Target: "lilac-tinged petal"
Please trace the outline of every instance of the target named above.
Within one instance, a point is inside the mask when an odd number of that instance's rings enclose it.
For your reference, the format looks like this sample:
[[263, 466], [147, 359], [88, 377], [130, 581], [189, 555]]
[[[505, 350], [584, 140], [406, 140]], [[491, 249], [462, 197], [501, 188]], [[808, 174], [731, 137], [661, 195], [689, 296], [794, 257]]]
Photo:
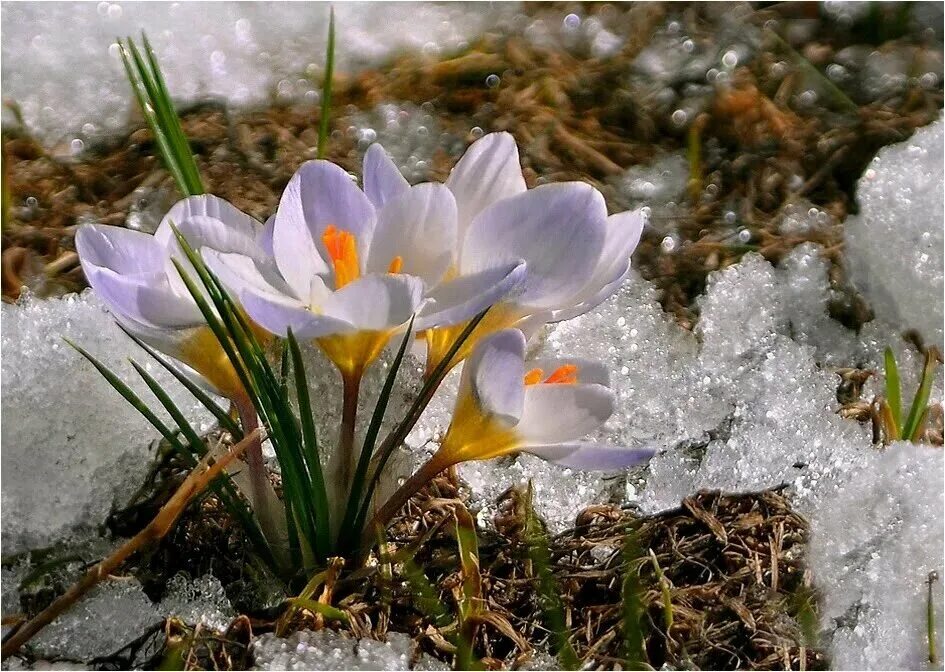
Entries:
[[394, 258], [399, 257], [402, 263], [399, 273], [418, 276], [430, 285], [436, 284], [453, 262], [456, 248], [456, 204], [451, 192], [442, 184], [424, 183], [407, 189], [399, 195], [389, 199], [384, 207], [380, 209], [366, 268], [368, 273], [387, 273]]
[[256, 236], [256, 243], [268, 257], [273, 257], [273, 236], [275, 220], [275, 215], [271, 215], [267, 220]]
[[536, 384], [526, 386], [524, 410], [516, 429], [524, 444], [546, 444], [579, 439], [601, 426], [614, 411], [614, 397], [612, 391], [600, 384]]
[[353, 234], [356, 239], [360, 259], [365, 260], [375, 223], [375, 210], [365, 194], [342, 168], [328, 161], [317, 160], [305, 162], [291, 179], [282, 195], [276, 215], [277, 219], [274, 240], [277, 259], [280, 251], [278, 239], [281, 219], [288, 218], [306, 223], [312, 239], [324, 258], [329, 258], [321, 242], [322, 233], [330, 225]]
[[392, 329], [404, 324], [421, 305], [424, 288], [422, 281], [418, 278], [406, 275], [368, 275], [360, 278], [346, 285], [329, 296], [323, 304], [325, 314], [346, 321], [360, 330], [372, 330], [383, 331]]
[[587, 283], [597, 266], [605, 239], [606, 205], [599, 191], [584, 183], [573, 182], [544, 185], [496, 203], [479, 214], [470, 227], [463, 244], [459, 270], [465, 274], [494, 266], [498, 263], [524, 260], [529, 267], [521, 294], [515, 304], [533, 311], [566, 307]]
[[460, 391], [469, 389], [482, 414], [487, 417], [496, 419], [510, 427], [515, 425], [522, 416], [525, 397], [524, 372], [524, 361], [525, 339], [521, 332], [515, 329], [505, 329], [492, 334], [478, 344], [464, 366]]
[[[205, 248], [202, 253], [203, 258], [207, 266], [234, 295], [238, 296], [241, 291], [248, 287], [258, 291], [274, 294], [286, 294], [291, 296], [292, 291], [286, 284], [271, 261], [265, 262], [259, 262], [245, 255], [220, 252]], [[330, 291], [324, 288], [325, 295]]]
[[469, 320], [487, 308], [496, 304], [514, 294], [523, 281], [527, 272], [525, 263], [514, 263], [503, 266], [460, 277], [436, 286], [427, 293], [428, 303], [418, 316], [414, 326], [418, 331], [431, 328], [450, 326]]
[[351, 324], [339, 318], [312, 312], [305, 304], [286, 296], [257, 291], [252, 288], [245, 288], [239, 295], [240, 301], [247, 313], [254, 322], [277, 336], [286, 337], [289, 327], [298, 339], [313, 339], [340, 333], [346, 333], [356, 330]]
[[653, 447], [627, 447], [591, 442], [569, 442], [553, 444], [523, 446], [522, 450], [533, 454], [544, 459], [566, 467], [591, 471], [616, 471], [645, 464], [658, 450]]
[[75, 245], [84, 270], [89, 265], [108, 268], [122, 274], [134, 274], [163, 272], [166, 261], [166, 255], [160, 244], [150, 235], [141, 232], [118, 227], [87, 224], [79, 227], [75, 236]]
[[190, 298], [177, 295], [167, 281], [166, 275], [162, 272], [148, 275], [122, 275], [110, 269], [89, 264], [84, 267], [88, 281], [94, 290], [113, 311], [152, 328], [161, 329], [174, 329], [201, 324], [204, 320], [196, 305]]
[[564, 357], [560, 358], [540, 358], [528, 360], [525, 365], [526, 370], [541, 369], [546, 377], [562, 366], [569, 365], [576, 366], [577, 384], [597, 384], [605, 386], [609, 386], [609, 372], [607, 367], [599, 361], [575, 357]]
[[305, 220], [301, 205], [296, 203], [289, 195], [291, 189], [298, 191], [300, 181], [293, 178], [283, 196], [274, 219], [272, 243], [274, 259], [280, 273], [298, 297], [303, 298], [309, 295], [314, 278], [329, 273], [329, 268], [317, 246], [311, 230]]
[[207, 194], [188, 197], [177, 202], [166, 214], [154, 235], [155, 239], [164, 246], [168, 246], [176, 240], [170, 225], [173, 224], [179, 228], [188, 220], [195, 217], [210, 218], [220, 221], [226, 229], [236, 235], [253, 239], [256, 235], [261, 223], [225, 200], [215, 196]]
[[616, 293], [630, 274], [631, 268], [628, 261], [625, 271], [612, 282], [602, 287], [594, 294], [587, 299], [573, 306], [551, 311], [547, 321], [550, 322], [558, 322], [568, 320], [584, 314], [597, 307]]
[[446, 183], [457, 199], [459, 230], [461, 236], [473, 220], [482, 210], [500, 200], [527, 191], [519, 160], [518, 149], [513, 136], [505, 132], [487, 134], [472, 144], [452, 170]]
[[364, 192], [375, 208], [379, 210], [388, 201], [405, 193], [409, 188], [409, 184], [380, 144], [374, 143], [366, 151], [363, 162], [363, 176]]

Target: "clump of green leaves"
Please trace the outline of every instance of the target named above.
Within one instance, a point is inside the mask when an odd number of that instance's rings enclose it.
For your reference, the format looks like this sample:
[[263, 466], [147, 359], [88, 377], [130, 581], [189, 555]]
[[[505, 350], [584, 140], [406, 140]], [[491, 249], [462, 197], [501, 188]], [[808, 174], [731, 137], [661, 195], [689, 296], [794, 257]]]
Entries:
[[142, 33], [143, 52], [130, 36], [126, 41], [117, 40], [121, 57], [128, 79], [141, 110], [154, 136], [160, 155], [183, 195], [190, 196], [206, 193], [188, 141], [184, 133], [157, 59], [146, 35]]
[[875, 421], [880, 428], [884, 443], [902, 440], [917, 442], [922, 440], [931, 408], [929, 403], [933, 378], [937, 366], [942, 360], [942, 356], [935, 347], [926, 348], [923, 368], [918, 387], [914, 395], [908, 414], [904, 416], [902, 387], [898, 364], [891, 348], [887, 347], [884, 356], [885, 380], [885, 397], [878, 398], [875, 403], [876, 409]]

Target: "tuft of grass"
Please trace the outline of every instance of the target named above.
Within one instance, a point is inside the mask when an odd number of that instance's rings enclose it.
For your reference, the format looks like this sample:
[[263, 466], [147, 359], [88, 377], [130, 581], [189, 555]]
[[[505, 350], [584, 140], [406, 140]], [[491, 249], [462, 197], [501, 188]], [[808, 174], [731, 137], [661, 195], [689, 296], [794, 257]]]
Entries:
[[320, 160], [325, 158], [327, 151], [327, 143], [329, 132], [329, 120], [331, 104], [335, 53], [335, 26], [333, 6], [330, 11], [326, 52], [326, 61], [322, 91], [319, 126], [319, 133], [317, 149], [317, 156]]
[[163, 161], [174, 178], [181, 193], [188, 197], [205, 193], [200, 174], [178, 116], [156, 57], [146, 35], [142, 32], [143, 56], [137, 44], [129, 37], [126, 41], [116, 40], [128, 79], [140, 108], [153, 134]]
[[906, 419], [902, 421], [902, 400], [901, 383], [898, 366], [891, 348], [887, 347], [884, 354], [885, 380], [886, 397], [878, 400], [878, 419], [883, 429], [884, 441], [887, 443], [901, 439], [918, 443], [922, 438], [929, 411], [929, 403], [933, 378], [937, 365], [942, 362], [942, 356], [934, 346], [925, 350], [925, 358], [920, 380]]
[[631, 531], [626, 535], [624, 545], [624, 577], [622, 587], [623, 627], [625, 669], [632, 670], [646, 669], [646, 661], [643, 599], [644, 589], [640, 580], [638, 565], [644, 557], [635, 533]]

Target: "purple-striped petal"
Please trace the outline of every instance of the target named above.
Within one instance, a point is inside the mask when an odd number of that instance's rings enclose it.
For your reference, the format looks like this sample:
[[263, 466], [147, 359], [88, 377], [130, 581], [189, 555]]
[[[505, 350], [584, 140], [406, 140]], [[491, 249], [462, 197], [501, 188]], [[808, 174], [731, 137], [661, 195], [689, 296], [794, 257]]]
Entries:
[[404, 275], [371, 275], [361, 277], [331, 294], [325, 301], [322, 307], [326, 315], [334, 317], [349, 323], [359, 330], [369, 330], [386, 331], [404, 324], [421, 305], [424, 287], [422, 281], [416, 277]]
[[515, 329], [504, 329], [482, 340], [475, 348], [464, 366], [460, 390], [469, 390], [482, 414], [487, 417], [496, 419], [510, 427], [518, 423], [523, 414], [525, 397], [524, 372], [524, 359], [525, 339], [521, 332]]
[[415, 327], [418, 331], [433, 328], [455, 325], [470, 319], [484, 310], [515, 294], [525, 277], [527, 271], [525, 263], [514, 263], [504, 266], [491, 269], [468, 275], [440, 284], [427, 293], [427, 297], [430, 301], [421, 312], [415, 323]]

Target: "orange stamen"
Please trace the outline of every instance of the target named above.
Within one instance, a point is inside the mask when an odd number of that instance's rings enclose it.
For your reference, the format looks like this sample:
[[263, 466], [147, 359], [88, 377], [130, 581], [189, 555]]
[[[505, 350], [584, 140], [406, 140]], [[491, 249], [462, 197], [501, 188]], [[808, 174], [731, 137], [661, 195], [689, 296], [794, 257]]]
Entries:
[[545, 384], [576, 384], [577, 380], [578, 366], [571, 364], [567, 364], [560, 367], [553, 372], [544, 381]]
[[401, 272], [403, 265], [403, 260], [402, 256], [398, 255], [391, 260], [388, 270], [388, 273], [393, 274], [398, 274]]
[[526, 386], [540, 383], [543, 376], [543, 370], [540, 368], [534, 368], [526, 373], [524, 377], [524, 383]]
[[356, 279], [360, 276], [360, 271], [355, 236], [349, 232], [339, 229], [333, 225], [328, 225], [322, 235], [322, 241], [332, 261], [335, 275], [335, 289], [339, 289]]

